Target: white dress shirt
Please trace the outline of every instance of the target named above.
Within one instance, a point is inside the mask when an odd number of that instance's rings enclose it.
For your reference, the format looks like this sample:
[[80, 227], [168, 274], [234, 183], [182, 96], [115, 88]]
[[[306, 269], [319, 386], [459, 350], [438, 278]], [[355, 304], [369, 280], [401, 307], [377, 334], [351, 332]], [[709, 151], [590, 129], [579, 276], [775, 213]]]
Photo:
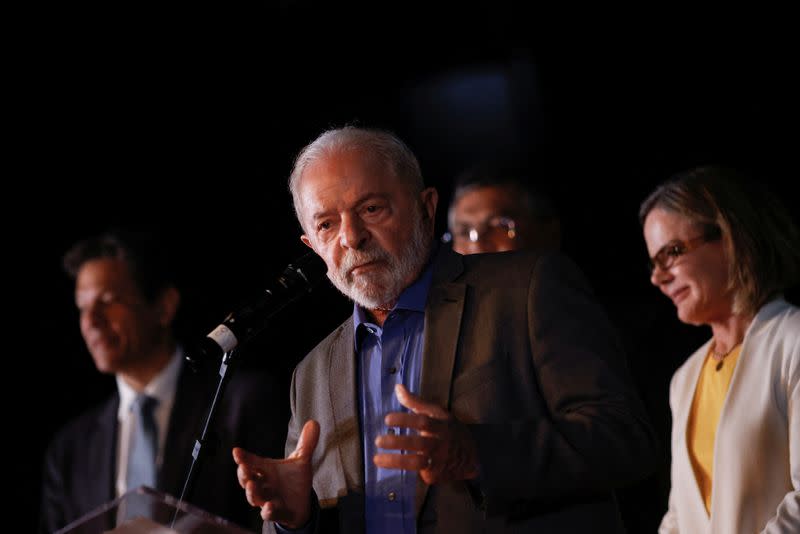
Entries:
[[[162, 463], [167, 431], [183, 357], [182, 350], [178, 348], [167, 366], [146, 385], [144, 393], [159, 400], [154, 411], [154, 415], [158, 429], [158, 442], [157, 465], [159, 469]], [[131, 410], [131, 406], [138, 393], [117, 374], [116, 379], [120, 400], [118, 412], [118, 448], [116, 472], [116, 492], [118, 497], [127, 491], [127, 472], [128, 458], [133, 432], [133, 427], [136, 423]]]

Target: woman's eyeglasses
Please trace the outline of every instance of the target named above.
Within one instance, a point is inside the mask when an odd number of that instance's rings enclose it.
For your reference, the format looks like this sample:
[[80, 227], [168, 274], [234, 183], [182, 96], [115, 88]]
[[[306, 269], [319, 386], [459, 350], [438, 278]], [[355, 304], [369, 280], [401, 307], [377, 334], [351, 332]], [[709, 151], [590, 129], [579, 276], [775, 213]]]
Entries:
[[652, 275], [657, 265], [663, 272], [672, 267], [678, 258], [690, 252], [705, 243], [712, 240], [705, 235], [701, 235], [685, 241], [681, 240], [675, 240], [663, 246], [649, 261], [649, 271]]

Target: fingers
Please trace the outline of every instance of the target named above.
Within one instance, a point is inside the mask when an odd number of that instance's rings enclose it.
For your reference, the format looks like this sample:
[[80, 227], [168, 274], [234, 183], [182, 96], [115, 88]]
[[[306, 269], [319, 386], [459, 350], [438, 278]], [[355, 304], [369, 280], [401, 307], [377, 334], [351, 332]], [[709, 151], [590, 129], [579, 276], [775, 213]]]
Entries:
[[[373, 461], [376, 466], [380, 468], [391, 469], [398, 469], [419, 472], [419, 475], [425, 484], [431, 485], [448, 480], [443, 471], [443, 466], [438, 464], [436, 459], [423, 453], [407, 454], [388, 454], [382, 453], [374, 456]], [[454, 476], [448, 479], [455, 480]]]
[[405, 407], [415, 413], [422, 414], [437, 419], [448, 419], [450, 416], [448, 412], [442, 408], [432, 403], [425, 402], [415, 395], [411, 393], [401, 384], [395, 384], [395, 393], [400, 403]]
[[296, 449], [287, 459], [279, 460], [264, 458], [237, 447], [232, 452], [234, 460], [237, 464], [237, 478], [240, 485], [244, 488], [247, 501], [250, 505], [261, 507], [261, 515], [264, 520], [277, 521], [291, 528], [296, 524], [301, 526], [308, 518], [308, 496], [311, 484], [311, 458], [319, 440], [320, 430], [319, 424], [314, 420], [307, 422], [302, 429]]
[[248, 502], [251, 506], [257, 507], [261, 507], [268, 501], [269, 497], [266, 493], [265, 489], [260, 481], [248, 480], [243, 486], [245, 490], [245, 494]]
[[245, 488], [248, 481], [255, 480], [259, 480], [263, 478], [263, 473], [254, 467], [247, 464], [240, 464], [237, 468], [237, 476], [239, 483], [242, 488]]
[[250, 464], [257, 464], [264, 461], [265, 458], [250, 452], [242, 448], [238, 447], [234, 447], [232, 450], [233, 458], [236, 464], [239, 465], [243, 463]]
[[423, 454], [400, 454], [380, 453], [373, 456], [373, 461], [376, 466], [380, 468], [391, 469], [397, 469], [415, 471], [421, 471], [424, 469], [429, 469], [431, 465], [430, 456]]
[[377, 446], [382, 449], [405, 451], [401, 454], [388, 452], [377, 454], [373, 457], [373, 461], [377, 467], [389, 469], [398, 469], [416, 471], [431, 470], [434, 463], [442, 463], [433, 461], [437, 448], [443, 443], [437, 438], [415, 435], [400, 436], [394, 435], [381, 435], [375, 441]]
[[447, 426], [447, 422], [431, 418], [430, 416], [412, 413], [398, 412], [393, 412], [386, 415], [384, 419], [386, 425], [390, 427], [396, 427], [414, 429], [426, 435], [442, 435], [446, 430]]
[[264, 478], [268, 469], [268, 459], [264, 458], [238, 447], [234, 447], [232, 452], [234, 460], [237, 465], [237, 478], [241, 487], [245, 488], [248, 481], [253, 480], [258, 481]]
[[418, 435], [408, 435], [404, 436], [392, 435], [380, 435], [375, 441], [377, 447], [381, 449], [394, 450], [405, 450], [425, 453], [430, 454], [436, 444], [436, 440], [432, 438]]
[[261, 516], [264, 521], [268, 521], [277, 522], [288, 528], [300, 528], [294, 522], [293, 514], [288, 510], [283, 502], [278, 500], [265, 503], [261, 510]]
[[276, 504], [271, 502], [267, 502], [262, 506], [260, 515], [264, 521], [272, 521], [274, 522], [280, 519], [275, 515], [280, 516], [280, 511], [279, 513], [280, 506], [276, 506]]
[[288, 458], [306, 458], [310, 460], [317, 445], [320, 433], [320, 427], [318, 422], [314, 420], [309, 420], [304, 425], [294, 452]]

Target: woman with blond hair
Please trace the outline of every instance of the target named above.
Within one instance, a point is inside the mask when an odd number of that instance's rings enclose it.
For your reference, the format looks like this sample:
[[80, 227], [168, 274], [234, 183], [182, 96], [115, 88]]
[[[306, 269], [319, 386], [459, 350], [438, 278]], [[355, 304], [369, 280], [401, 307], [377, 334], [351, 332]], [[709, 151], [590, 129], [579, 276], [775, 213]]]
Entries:
[[664, 533], [800, 533], [800, 309], [784, 300], [783, 293], [800, 280], [800, 238], [789, 214], [776, 198], [758, 184], [746, 180], [734, 170], [721, 167], [700, 167], [677, 175], [657, 187], [641, 205], [640, 220], [652, 265], [651, 282], [672, 300], [682, 323], [710, 326], [712, 337], [674, 373], [669, 391], [672, 416], [671, 457], [671, 486], [668, 509], [658, 531]]

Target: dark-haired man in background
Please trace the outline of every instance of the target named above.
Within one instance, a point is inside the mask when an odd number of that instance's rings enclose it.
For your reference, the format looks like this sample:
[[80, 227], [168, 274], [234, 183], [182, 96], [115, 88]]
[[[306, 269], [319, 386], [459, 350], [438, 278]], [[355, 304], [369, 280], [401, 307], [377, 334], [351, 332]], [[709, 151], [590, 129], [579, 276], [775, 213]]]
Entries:
[[461, 254], [499, 252], [531, 248], [558, 250], [561, 245], [561, 226], [556, 204], [552, 196], [535, 183], [533, 173], [522, 166], [511, 163], [484, 162], [471, 167], [460, 174], [456, 180], [448, 213], [448, 232], [444, 240], [451, 241], [453, 250]]
[[[64, 268], [75, 281], [75, 302], [80, 314], [80, 330], [98, 372], [115, 375], [117, 390], [109, 399], [65, 425], [50, 444], [45, 459], [39, 531], [51, 533], [131, 489], [144, 485], [179, 497], [191, 462], [194, 441], [199, 438], [218, 377], [213, 373], [193, 373], [184, 362], [183, 349], [173, 333], [173, 325], [180, 303], [180, 294], [173, 278], [166, 248], [150, 233], [117, 230], [76, 242], [64, 256]], [[224, 451], [235, 445], [254, 447], [266, 454], [281, 453], [288, 414], [286, 387], [265, 373], [234, 376], [223, 398], [214, 433]], [[208, 445], [188, 502], [249, 529], [260, 529], [260, 518], [242, 501], [230, 454], [207, 455]]]

